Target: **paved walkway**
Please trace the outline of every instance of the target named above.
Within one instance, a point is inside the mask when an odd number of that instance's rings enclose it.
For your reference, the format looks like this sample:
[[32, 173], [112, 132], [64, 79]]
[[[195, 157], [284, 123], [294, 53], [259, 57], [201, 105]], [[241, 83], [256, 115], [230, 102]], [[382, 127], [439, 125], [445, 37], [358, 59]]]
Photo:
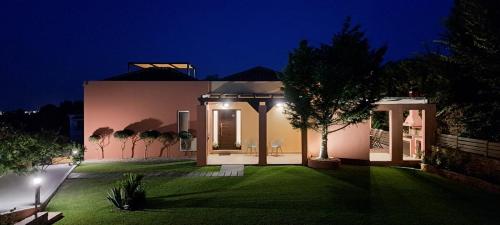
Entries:
[[[37, 175], [34, 174], [30, 175], [24, 175], [8, 174], [0, 178], [0, 213], [3, 212], [8, 211], [14, 208], [21, 209], [33, 207], [35, 195], [35, 188], [32, 182], [33, 178]], [[73, 167], [66, 164], [59, 165], [52, 165], [47, 168], [45, 173], [38, 174], [42, 179], [40, 200], [43, 204], [52, 196], [65, 179]]]
[[[143, 173], [145, 177], [219, 177], [244, 176], [244, 165], [222, 165], [220, 171], [213, 171], [215, 172], [207, 171], [180, 172], [176, 171], [154, 172]], [[68, 179], [80, 179], [103, 178], [121, 178], [123, 173], [71, 173], [68, 177]]]

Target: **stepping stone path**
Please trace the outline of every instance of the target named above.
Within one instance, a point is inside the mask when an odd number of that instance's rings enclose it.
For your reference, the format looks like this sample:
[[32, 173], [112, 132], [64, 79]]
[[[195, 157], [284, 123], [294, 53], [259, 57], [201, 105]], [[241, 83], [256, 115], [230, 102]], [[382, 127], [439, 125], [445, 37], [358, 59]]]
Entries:
[[[222, 165], [220, 171], [216, 172], [210, 171], [205, 171], [181, 172], [175, 171], [155, 172], [145, 173], [144, 176], [147, 177], [227, 177], [244, 176], [244, 165]], [[104, 178], [109, 178], [114, 179], [122, 177], [122, 173], [71, 173], [68, 177], [68, 179], [81, 179]]]

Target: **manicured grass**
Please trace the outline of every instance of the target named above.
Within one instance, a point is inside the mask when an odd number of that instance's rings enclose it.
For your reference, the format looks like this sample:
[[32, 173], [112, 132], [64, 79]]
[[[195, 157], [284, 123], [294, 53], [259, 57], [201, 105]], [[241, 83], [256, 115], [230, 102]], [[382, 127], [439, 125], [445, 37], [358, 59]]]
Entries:
[[85, 163], [75, 168], [74, 172], [81, 173], [105, 173], [126, 172], [130, 172], [143, 173], [159, 171], [169, 171], [188, 172], [196, 170], [211, 171], [218, 171], [220, 166], [197, 167], [195, 162], [191, 160], [187, 161], [185, 160], [183, 161], [177, 161], [173, 162], [163, 161], [151, 161], [129, 162], [121, 162], [99, 163]]
[[53, 211], [62, 211], [66, 217], [57, 224], [476, 224], [497, 224], [500, 219], [498, 208], [500, 196], [469, 188], [436, 176], [409, 169], [374, 167], [342, 166], [338, 171], [321, 171], [299, 166], [272, 166], [268, 167], [246, 167], [245, 177], [187, 177], [177, 178], [149, 177], [145, 180], [148, 204], [144, 211], [124, 212], [113, 209], [105, 199], [106, 193], [113, 182], [103, 179], [67, 180], [50, 204], [48, 210]]

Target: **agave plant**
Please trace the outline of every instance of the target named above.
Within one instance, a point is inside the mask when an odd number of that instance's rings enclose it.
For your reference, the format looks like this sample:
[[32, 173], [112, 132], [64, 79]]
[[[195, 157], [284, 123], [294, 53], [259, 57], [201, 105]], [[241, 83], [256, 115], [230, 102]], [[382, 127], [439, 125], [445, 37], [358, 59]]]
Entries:
[[116, 207], [120, 209], [124, 209], [124, 203], [121, 192], [121, 188], [119, 187], [112, 187], [110, 191], [108, 194], [107, 199]]
[[126, 173], [123, 180], [119, 181], [116, 186], [112, 188], [108, 194], [107, 199], [116, 207], [120, 209], [127, 210], [135, 210], [139, 209], [143, 207], [145, 202], [145, 191], [142, 183], [143, 175], [141, 175], [130, 173]]

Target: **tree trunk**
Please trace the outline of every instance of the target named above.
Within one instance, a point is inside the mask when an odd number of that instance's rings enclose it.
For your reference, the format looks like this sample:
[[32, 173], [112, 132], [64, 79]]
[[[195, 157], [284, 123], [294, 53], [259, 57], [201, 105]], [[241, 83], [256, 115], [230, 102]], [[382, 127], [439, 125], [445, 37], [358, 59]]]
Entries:
[[124, 155], [125, 143], [122, 143], [121, 154], [121, 159], [124, 159]]
[[308, 164], [307, 147], [307, 128], [301, 128], [301, 145], [302, 159], [302, 163], [303, 165], [307, 165]]
[[319, 158], [322, 159], [327, 159], [329, 158], [328, 153], [327, 143], [328, 141], [328, 127], [327, 125], [323, 125], [322, 130], [322, 141], [321, 145]]
[[163, 155], [164, 149], [167, 147], [163, 146], [160, 150], [159, 157], [162, 157]]
[[131, 156], [131, 158], [134, 158], [135, 149], [136, 141], [132, 140]]
[[104, 147], [101, 147], [101, 159], [104, 159]]
[[146, 145], [144, 153], [144, 159], [147, 159], [147, 154], [148, 146]]

